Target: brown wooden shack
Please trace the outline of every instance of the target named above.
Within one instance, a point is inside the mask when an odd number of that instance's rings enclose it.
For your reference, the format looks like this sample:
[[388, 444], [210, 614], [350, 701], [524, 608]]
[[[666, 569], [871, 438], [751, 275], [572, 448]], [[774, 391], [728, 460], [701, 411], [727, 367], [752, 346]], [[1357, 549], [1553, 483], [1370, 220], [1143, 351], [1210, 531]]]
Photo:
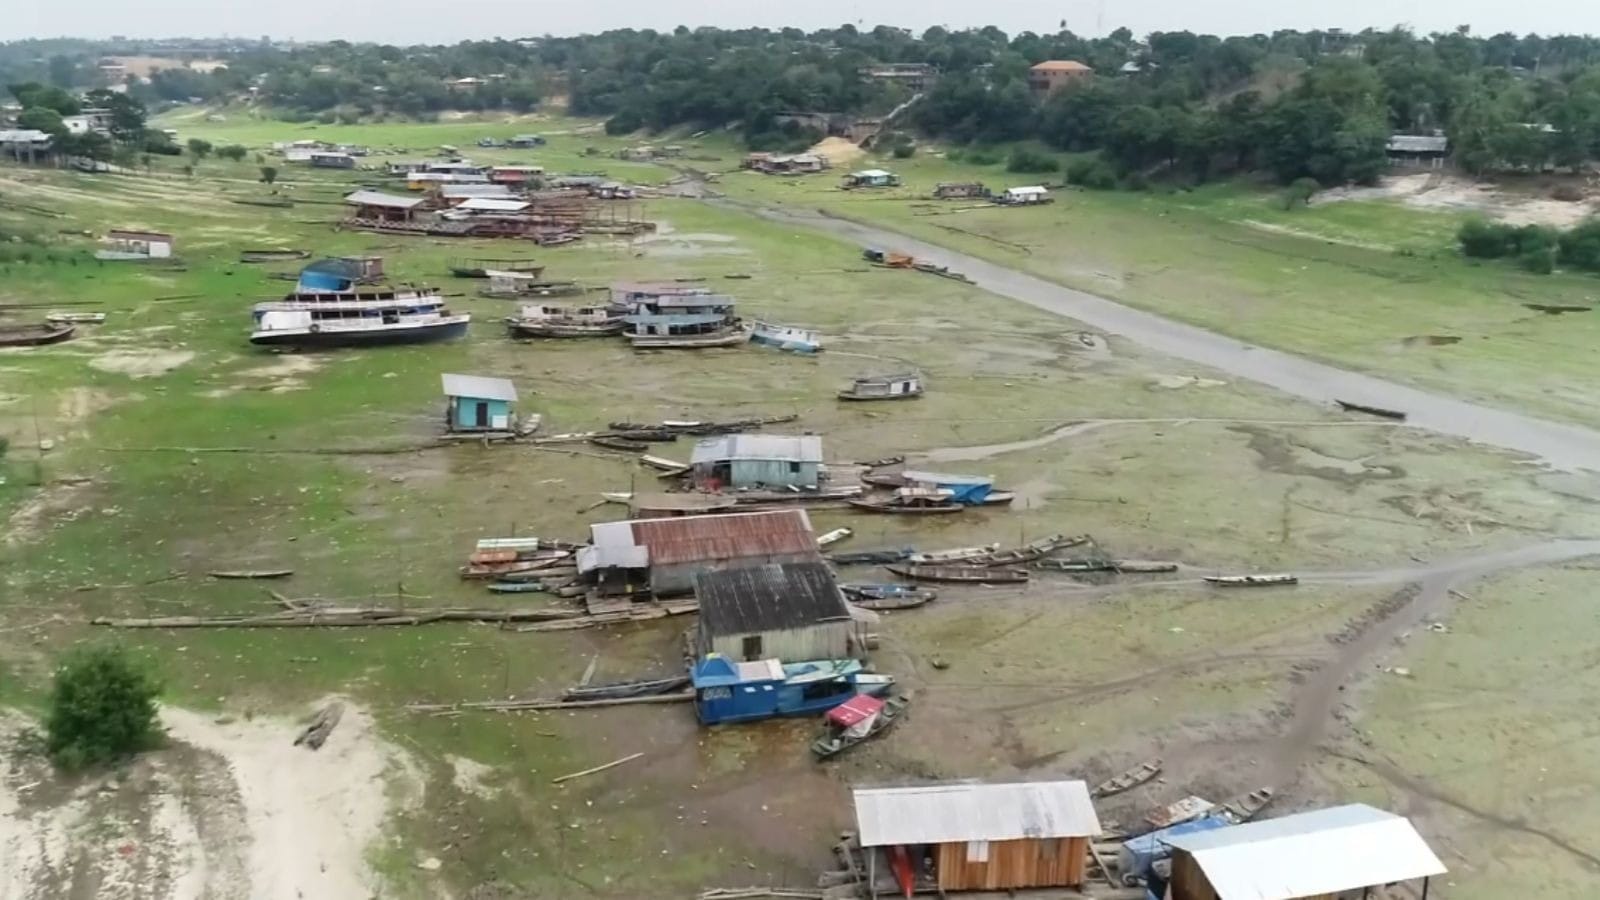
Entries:
[[897, 893], [917, 891], [988, 891], [1081, 886], [1085, 879], [1090, 840], [1102, 831], [1085, 782], [1073, 781], [1002, 783], [944, 783], [904, 787], [858, 789], [853, 792], [860, 845], [866, 855], [872, 897], [880, 893], [879, 873], [887, 871]]

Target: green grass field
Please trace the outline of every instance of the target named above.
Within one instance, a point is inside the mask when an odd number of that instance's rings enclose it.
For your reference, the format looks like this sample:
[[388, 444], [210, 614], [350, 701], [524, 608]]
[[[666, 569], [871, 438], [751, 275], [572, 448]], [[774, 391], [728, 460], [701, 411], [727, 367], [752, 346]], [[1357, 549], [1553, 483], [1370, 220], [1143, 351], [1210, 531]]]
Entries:
[[[77, 642], [112, 639], [131, 647], [164, 676], [168, 702], [225, 714], [285, 711], [335, 691], [366, 705], [427, 780], [423, 804], [395, 812], [374, 855], [389, 897], [428, 897], [501, 887], [530, 896], [683, 897], [706, 885], [810, 884], [849, 813], [848, 784], [922, 777], [1101, 777], [1155, 754], [1174, 761], [1169, 782], [1125, 796], [1102, 813], [1122, 819], [1196, 789], [1219, 796], [1259, 786], [1260, 772], [1218, 748], [1243, 739], [1273, 748], [1300, 667], [1330, 651], [1329, 636], [1385, 602], [1397, 586], [1338, 580], [1290, 591], [1221, 596], [1200, 586], [1096, 585], [1044, 577], [1023, 588], [953, 590], [925, 609], [884, 619], [878, 664], [916, 692], [913, 715], [896, 734], [824, 769], [806, 757], [809, 722], [699, 731], [686, 708], [439, 719], [406, 714], [403, 703], [552, 693], [576, 680], [594, 655], [603, 680], [675, 668], [685, 622], [540, 636], [458, 625], [348, 631], [98, 631], [89, 616], [261, 610], [271, 603], [259, 585], [209, 581], [207, 569], [293, 567], [290, 594], [484, 606], [501, 601], [455, 575], [475, 538], [516, 533], [578, 538], [621, 508], [592, 509], [599, 493], [649, 483], [650, 474], [622, 456], [578, 455], [529, 447], [429, 446], [439, 427], [441, 371], [507, 375], [550, 432], [590, 430], [611, 421], [796, 413], [834, 461], [931, 452], [938, 468], [991, 473], [1021, 494], [1017, 507], [928, 524], [817, 510], [816, 528], [855, 527], [851, 547], [945, 547], [1088, 531], [1119, 556], [1179, 560], [1203, 571], [1376, 569], [1600, 531], [1590, 480], [1551, 481], [1510, 458], [1381, 423], [1354, 423], [1248, 385], [1187, 381], [1206, 374], [1117, 341], [1084, 341], [1077, 326], [948, 280], [861, 266], [857, 248], [716, 206], [666, 198], [641, 205], [664, 228], [653, 241], [590, 240], [554, 249], [337, 232], [339, 194], [376, 176], [283, 167], [279, 188], [293, 209], [240, 206], [229, 198], [259, 195], [254, 163], [206, 161], [187, 179], [167, 160], [152, 177], [106, 177], [0, 167], [0, 221], [47, 242], [26, 261], [4, 263], [1, 301], [96, 302], [109, 320], [56, 347], [0, 352], [0, 433], [10, 440], [0, 493], [0, 701], [38, 712], [54, 658]], [[383, 255], [393, 279], [440, 282], [451, 256], [536, 254], [552, 276], [602, 285], [618, 279], [703, 276], [740, 298], [743, 315], [823, 330], [829, 350], [812, 359], [753, 349], [637, 354], [617, 342], [509, 342], [498, 321], [514, 304], [474, 297], [477, 283], [446, 282], [475, 320], [467, 340], [438, 346], [275, 356], [248, 345], [249, 305], [286, 287], [236, 255], [258, 245]], [[1414, 272], [1437, 320], [1488, 321], [1499, 313], [1455, 259], [1404, 258], [1233, 226], [1257, 201], [1230, 189], [1172, 198], [1069, 194], [1051, 209], [924, 216], [916, 203], [837, 196], [820, 185], [725, 175], [729, 194], [832, 206], [1085, 285], [1084, 254], [1114, 254], [1123, 298], [1157, 307], [1155, 284], [1236, 285], [1247, 276], [1292, 283], [1284, 267], [1310, 266], [1304, 293], [1234, 323], [1288, 345], [1311, 339], [1310, 290], [1389, 281], [1354, 264]], [[439, 141], [465, 146], [489, 129], [484, 123], [318, 127], [192, 117], [169, 120], [184, 133], [257, 147], [310, 134], [420, 151]], [[523, 155], [554, 171], [599, 169], [634, 181], [664, 182], [673, 172], [607, 158], [622, 142], [558, 120], [497, 127], [550, 134], [551, 147]], [[1516, 575], [1480, 595], [1486, 607], [1533, 627], [1561, 628], [1586, 593], [1576, 578], [1528, 587]], [[83, 258], [92, 241], [62, 231], [156, 227], [176, 234], [181, 268], [104, 264]], [[916, 403], [859, 409], [832, 396], [853, 373], [911, 365], [927, 373], [930, 394]], [[1458, 363], [1459, 390], [1505, 400], [1567, 369], [1555, 351], [1544, 374], [1523, 371], [1526, 349], [1511, 351], [1495, 391], [1477, 355]], [[1323, 322], [1326, 358], [1342, 360], [1374, 342], [1357, 325], [1390, 301], [1359, 296]], [[1280, 786], [1290, 806], [1348, 797], [1340, 781], [1307, 775]], [[462, 755], [492, 768], [492, 796], [457, 789], [450, 760]], [[1446, 375], [1410, 360], [1433, 350], [1375, 356], [1370, 367], [1432, 383]], [[559, 789], [548, 778], [636, 752], [642, 762]], [[1315, 210], [1281, 216], [1360, 232], [1362, 212]], [[1028, 254], [938, 227], [946, 220], [1029, 244]], [[911, 192], [956, 170], [930, 159], [914, 163]], [[1587, 716], [1582, 698], [1562, 690], [1541, 701], [1553, 713]], [[1423, 745], [1382, 732], [1382, 747], [1410, 766]], [[1480, 690], [1515, 691], [1516, 670], [1488, 666]], [[1403, 720], [1409, 701], [1379, 693], [1376, 719]], [[1505, 863], [1515, 876], [1543, 865], [1543, 849]], [[1576, 804], [1555, 813], [1575, 832], [1585, 820]], [[737, 158], [712, 138], [691, 155]], [[1557, 888], [1583, 884], [1584, 871], [1560, 869]], [[1428, 819], [1427, 829], [1455, 838], [1457, 822]], [[1581, 768], [1581, 758], [1559, 758], [1550, 777]], [[418, 855], [444, 860], [438, 872], [417, 870]], [[1468, 727], [1477, 712], [1436, 712]], [[1340, 748], [1367, 737], [1332, 734]]]

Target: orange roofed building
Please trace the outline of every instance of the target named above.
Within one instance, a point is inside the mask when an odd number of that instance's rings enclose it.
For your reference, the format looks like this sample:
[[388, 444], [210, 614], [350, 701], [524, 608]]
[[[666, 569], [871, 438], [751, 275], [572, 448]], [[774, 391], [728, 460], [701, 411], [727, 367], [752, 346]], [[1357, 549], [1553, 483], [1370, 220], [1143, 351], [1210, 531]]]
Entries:
[[1028, 82], [1033, 92], [1042, 95], [1049, 94], [1062, 87], [1078, 80], [1087, 78], [1093, 74], [1093, 68], [1078, 61], [1064, 60], [1047, 60], [1030, 67]]

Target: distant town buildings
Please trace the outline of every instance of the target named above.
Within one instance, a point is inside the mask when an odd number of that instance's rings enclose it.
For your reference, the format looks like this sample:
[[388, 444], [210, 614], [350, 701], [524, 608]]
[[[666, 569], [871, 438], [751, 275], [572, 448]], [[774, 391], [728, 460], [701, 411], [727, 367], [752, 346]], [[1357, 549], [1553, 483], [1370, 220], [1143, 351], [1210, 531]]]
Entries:
[[1070, 60], [1047, 60], [1030, 67], [1028, 78], [1029, 87], [1037, 95], [1047, 95], [1071, 83], [1090, 77], [1094, 69], [1081, 62]]

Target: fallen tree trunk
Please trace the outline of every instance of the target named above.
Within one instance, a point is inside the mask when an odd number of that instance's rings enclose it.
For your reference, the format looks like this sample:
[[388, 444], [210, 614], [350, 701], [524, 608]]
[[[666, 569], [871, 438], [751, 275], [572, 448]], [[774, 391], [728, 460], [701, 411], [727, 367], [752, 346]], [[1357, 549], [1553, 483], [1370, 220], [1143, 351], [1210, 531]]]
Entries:
[[613, 706], [691, 702], [695, 694], [691, 689], [671, 694], [597, 700], [566, 701], [559, 698], [531, 698], [524, 700], [486, 701], [472, 701], [450, 704], [410, 704], [405, 708], [409, 711], [434, 714], [470, 711], [488, 711], [507, 712], [609, 707]]
[[334, 702], [318, 712], [312, 721], [301, 732], [294, 742], [295, 746], [304, 746], [312, 750], [319, 750], [342, 717], [345, 705], [341, 702]]

